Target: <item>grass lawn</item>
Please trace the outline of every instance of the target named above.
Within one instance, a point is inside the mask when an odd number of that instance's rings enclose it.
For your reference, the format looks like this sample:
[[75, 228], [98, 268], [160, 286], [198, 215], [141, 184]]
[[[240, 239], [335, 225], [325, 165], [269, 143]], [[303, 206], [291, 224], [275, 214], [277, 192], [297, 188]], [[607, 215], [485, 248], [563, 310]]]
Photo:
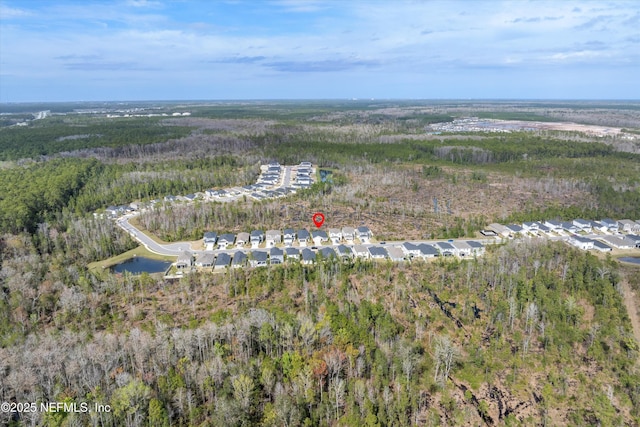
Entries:
[[91, 270], [100, 270], [111, 267], [136, 256], [140, 256], [155, 260], [170, 261], [175, 261], [175, 257], [159, 255], [149, 251], [143, 246], [139, 246], [136, 248], [128, 251], [116, 256], [104, 260], [91, 263], [87, 266]]

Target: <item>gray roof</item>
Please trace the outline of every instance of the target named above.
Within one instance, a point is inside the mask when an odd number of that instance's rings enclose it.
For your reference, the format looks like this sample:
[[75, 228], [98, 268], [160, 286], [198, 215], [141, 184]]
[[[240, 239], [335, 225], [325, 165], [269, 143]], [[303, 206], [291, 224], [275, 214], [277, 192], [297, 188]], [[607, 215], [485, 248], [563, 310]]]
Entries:
[[372, 257], [379, 257], [381, 256], [387, 258], [388, 254], [385, 248], [376, 246], [372, 246], [370, 247], [369, 248], [369, 253], [370, 253]]
[[241, 251], [238, 251], [234, 253], [233, 258], [233, 265], [238, 265], [242, 264], [246, 261], [247, 257], [245, 253]]
[[265, 235], [264, 231], [260, 230], [252, 230], [250, 234], [251, 237], [261, 237]]
[[481, 248], [483, 247], [482, 243], [481, 243], [477, 241], [469, 240], [471, 241], [466, 241], [467, 244], [473, 248]]
[[316, 254], [311, 250], [307, 248], [304, 248], [301, 253], [302, 255], [303, 260], [308, 261], [315, 261], [316, 257]]
[[311, 234], [312, 238], [314, 239], [317, 237], [319, 237], [323, 239], [328, 239], [327, 233], [325, 231], [321, 230], [314, 230], [316, 231], [312, 231]]
[[604, 243], [597, 240], [593, 240], [593, 243], [594, 247], [602, 249], [611, 250], [613, 249], [608, 245]]
[[204, 240], [212, 240], [215, 242], [217, 239], [217, 233], [215, 232], [205, 232], [204, 235]]
[[215, 264], [215, 266], [228, 266], [231, 262], [231, 257], [229, 254], [225, 253], [219, 253], [217, 257]]
[[220, 235], [218, 239], [218, 242], [225, 241], [233, 243], [235, 240], [235, 235], [230, 233], [228, 233], [226, 234]]
[[337, 246], [336, 251], [338, 254], [343, 256], [346, 255], [350, 255], [352, 254], [352, 250], [348, 247], [346, 245], [340, 244], [342, 245]]
[[310, 236], [309, 232], [305, 229], [299, 229], [297, 233], [298, 239], [308, 239]]
[[436, 242], [435, 245], [436, 245], [442, 250], [455, 250], [454, 246], [451, 244], [447, 242]]
[[263, 251], [252, 251], [251, 254], [252, 258], [257, 261], [262, 261], [266, 262], [268, 257], [267, 252]]
[[360, 233], [370, 233], [370, 229], [368, 227], [364, 226], [359, 226], [361, 227], [357, 227], [357, 231]]
[[270, 249], [270, 255], [271, 257], [278, 256], [282, 257], [284, 253], [281, 248], [273, 247]]
[[196, 264], [209, 265], [213, 265], [215, 256], [213, 253], [203, 253], [199, 255], [198, 255], [196, 259]]
[[287, 228], [286, 230], [285, 228], [283, 234], [286, 235], [291, 235], [295, 237], [295, 231], [292, 229], [291, 228]]
[[418, 245], [418, 247], [420, 251], [423, 255], [438, 255], [438, 251], [437, 250], [434, 246], [427, 244], [423, 243], [423, 244]]
[[293, 248], [289, 247], [290, 248], [285, 248], [285, 252], [288, 257], [298, 257], [300, 256], [300, 252], [297, 248]]
[[320, 249], [320, 252], [323, 258], [327, 258], [336, 257], [336, 252], [330, 247], [325, 247]]

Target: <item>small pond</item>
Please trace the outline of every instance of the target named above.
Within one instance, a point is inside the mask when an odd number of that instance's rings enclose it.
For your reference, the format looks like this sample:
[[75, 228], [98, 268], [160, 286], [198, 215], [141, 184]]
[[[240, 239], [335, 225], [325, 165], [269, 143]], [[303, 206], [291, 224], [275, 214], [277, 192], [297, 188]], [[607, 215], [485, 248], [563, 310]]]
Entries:
[[115, 273], [123, 273], [126, 271], [132, 274], [140, 274], [144, 272], [151, 273], [157, 273], [166, 271], [172, 263], [169, 261], [163, 261], [155, 260], [143, 257], [134, 257], [112, 267], [112, 271]]
[[629, 263], [640, 264], [640, 257], [622, 257], [618, 259], [621, 261], [627, 262]]

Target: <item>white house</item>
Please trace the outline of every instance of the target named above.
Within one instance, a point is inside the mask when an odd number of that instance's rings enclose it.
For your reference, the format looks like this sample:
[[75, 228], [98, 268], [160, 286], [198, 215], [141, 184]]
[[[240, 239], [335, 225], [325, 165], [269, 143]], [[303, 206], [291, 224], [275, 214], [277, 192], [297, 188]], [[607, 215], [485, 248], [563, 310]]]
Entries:
[[232, 264], [232, 268], [239, 268], [243, 267], [246, 263], [247, 257], [245, 253], [241, 251], [237, 251], [233, 256]]
[[229, 266], [231, 263], [231, 257], [229, 254], [225, 253], [219, 253], [216, 260], [214, 267], [214, 270], [224, 269], [224, 268]]
[[522, 225], [522, 229], [527, 232], [529, 232], [533, 234], [536, 234], [539, 230], [539, 226], [540, 224], [536, 222], [524, 222]]
[[352, 258], [353, 254], [352, 250], [348, 247], [342, 244], [336, 247], [336, 254], [341, 258], [344, 260], [348, 260]]
[[424, 243], [420, 244], [418, 247], [420, 251], [420, 257], [425, 259], [428, 258], [432, 258], [436, 257], [440, 255], [438, 251], [434, 246]]
[[458, 256], [462, 257], [469, 256], [472, 254], [472, 248], [467, 242], [463, 241], [455, 241], [451, 244], [455, 249]]
[[178, 257], [175, 264], [176, 268], [181, 269], [187, 268], [192, 266], [193, 264], [193, 257], [191, 253], [186, 251], [179, 255]]
[[225, 234], [221, 235], [218, 238], [218, 245], [220, 249], [224, 249], [228, 246], [234, 244], [235, 240], [235, 235], [230, 233]]
[[546, 220], [543, 225], [544, 225], [549, 228], [550, 231], [555, 232], [556, 232], [562, 229], [562, 224], [560, 221], [552, 220]]
[[634, 221], [628, 219], [618, 220], [619, 226], [619, 230], [626, 233], [631, 233], [640, 232], [640, 224], [639, 224]]
[[440, 252], [443, 256], [452, 256], [456, 254], [456, 250], [455, 250], [454, 246], [447, 242], [435, 242], [434, 245]]
[[309, 242], [310, 238], [310, 236], [309, 232], [305, 229], [301, 229], [297, 231], [297, 236], [300, 246], [302, 247], [306, 246]]
[[253, 248], [258, 247], [258, 245], [264, 241], [265, 235], [263, 231], [261, 230], [252, 230], [250, 234], [250, 241]]
[[599, 239], [609, 245], [619, 249], [630, 249], [635, 247], [635, 241], [624, 236], [612, 235], [608, 235], [604, 236], [600, 236]]
[[329, 228], [329, 239], [335, 244], [339, 243], [342, 238], [342, 233], [341, 229], [337, 228]]
[[300, 251], [296, 248], [291, 247], [287, 247], [286, 249], [285, 247], [285, 252], [287, 259], [292, 260], [300, 260]]
[[309, 265], [315, 263], [316, 259], [316, 255], [315, 252], [307, 248], [304, 248], [301, 253], [302, 257], [302, 264]]
[[214, 259], [215, 257], [213, 253], [201, 253], [203, 254], [199, 254], [196, 258], [195, 265], [200, 268], [211, 267], [214, 265]]
[[295, 239], [296, 235], [294, 230], [289, 228], [288, 229], [284, 229], [283, 236], [283, 241], [285, 245], [290, 246], [292, 245]]
[[268, 230], [266, 233], [266, 243], [267, 247], [271, 247], [275, 246], [281, 242], [282, 235], [280, 230]]
[[329, 240], [326, 232], [322, 230], [316, 230], [311, 232], [312, 239], [315, 245], [320, 245], [324, 242], [325, 242]]
[[352, 227], [343, 227], [342, 230], [342, 235], [344, 240], [348, 242], [352, 242], [354, 240], [355, 236], [355, 229]]
[[410, 257], [419, 256], [421, 256], [421, 252], [419, 247], [418, 246], [414, 244], [409, 242], [406, 242], [401, 245], [401, 248], [406, 255]]
[[592, 229], [591, 222], [583, 219], [575, 219], [571, 222], [581, 230], [587, 232], [591, 231]]
[[574, 246], [580, 249], [585, 250], [589, 250], [594, 248], [594, 245], [593, 240], [580, 236], [576, 235], [572, 235], [568, 240], [569, 243]]
[[370, 240], [372, 236], [372, 232], [371, 231], [368, 227], [364, 226], [359, 226], [361, 227], [357, 227], [356, 232], [358, 239], [363, 243], [368, 243]]
[[236, 243], [238, 247], [242, 247], [246, 245], [250, 242], [250, 234], [247, 232], [241, 232], [237, 234]]
[[606, 218], [599, 221], [602, 225], [606, 227], [608, 231], [616, 233], [617, 232], [618, 232], [619, 227], [618, 222], [614, 220], [609, 218]]
[[388, 257], [388, 254], [385, 248], [376, 246], [372, 246], [368, 248], [370, 254], [370, 258], [375, 259], [384, 259]]
[[266, 266], [267, 264], [268, 255], [267, 252], [263, 251], [253, 251], [250, 255], [249, 260], [250, 266], [253, 267], [259, 267]]
[[275, 264], [280, 264], [284, 263], [284, 253], [281, 248], [273, 247], [270, 250], [269, 259], [270, 257], [270, 264], [274, 265]]
[[360, 258], [367, 259], [371, 256], [370, 255], [369, 251], [366, 246], [362, 245], [355, 245], [353, 248], [353, 252], [354, 256]]
[[405, 260], [405, 256], [404, 252], [400, 247], [394, 246], [390, 246], [386, 248], [388, 253], [389, 259], [392, 261], [396, 262], [400, 262]]

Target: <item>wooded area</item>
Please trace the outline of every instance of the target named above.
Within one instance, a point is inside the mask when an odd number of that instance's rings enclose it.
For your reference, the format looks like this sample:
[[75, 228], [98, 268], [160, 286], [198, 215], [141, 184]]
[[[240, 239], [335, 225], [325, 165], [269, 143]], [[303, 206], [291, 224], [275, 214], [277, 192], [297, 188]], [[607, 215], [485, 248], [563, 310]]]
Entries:
[[[379, 240], [471, 236], [495, 220], [640, 218], [640, 156], [621, 152], [607, 138], [577, 142], [558, 135], [532, 133], [425, 135], [425, 124], [450, 120], [469, 105], [339, 102], [270, 105], [214, 105], [193, 109], [191, 117], [110, 119], [69, 114], [30, 122], [28, 127], [0, 128], [0, 228], [0, 401], [110, 404], [111, 413], [22, 413], [18, 421], [0, 412], [0, 425], [192, 426], [213, 425], [243, 426], [576, 425], [640, 425], [640, 354], [625, 307], [622, 282], [640, 290], [638, 269], [555, 242], [529, 240], [489, 245], [486, 257], [463, 260], [450, 258], [406, 263], [326, 260], [310, 267], [297, 263], [253, 269], [226, 269], [219, 274], [193, 273], [174, 281], [151, 275], [113, 274], [109, 269], [90, 271], [86, 265], [136, 248], [136, 243], [111, 220], [97, 215], [107, 206], [253, 183], [262, 163], [296, 164], [304, 160], [334, 171], [334, 180], [277, 200], [179, 203], [144, 213], [132, 220], [165, 241], [200, 240], [204, 231], [235, 232], [259, 228], [310, 227], [310, 212], [324, 212], [327, 227], [367, 224]], [[532, 106], [526, 104], [521, 111], [496, 111], [521, 119]], [[433, 198], [439, 200], [440, 212], [434, 212]]]

